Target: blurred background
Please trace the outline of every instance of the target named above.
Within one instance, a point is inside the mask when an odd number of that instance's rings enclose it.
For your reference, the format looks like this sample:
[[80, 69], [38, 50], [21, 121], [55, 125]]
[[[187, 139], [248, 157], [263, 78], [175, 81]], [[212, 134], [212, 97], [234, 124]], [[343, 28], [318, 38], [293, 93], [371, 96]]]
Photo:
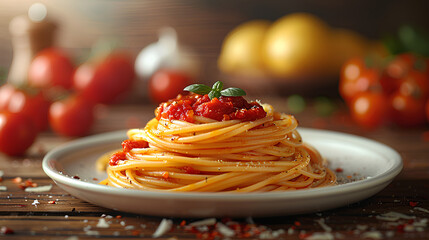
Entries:
[[[39, 1], [23, 0], [2, 0], [0, 4], [0, 66], [7, 68], [12, 64], [13, 51], [9, 23], [17, 15], [27, 14], [29, 7], [35, 2], [40, 2], [46, 5], [48, 12], [48, 17], [58, 25], [55, 44], [65, 49], [77, 60], [82, 54], [82, 50], [92, 47], [94, 43], [104, 38], [114, 38], [119, 41], [121, 46], [135, 56], [145, 47], [158, 40], [158, 35], [161, 28], [169, 26], [175, 29], [180, 43], [192, 49], [199, 61], [199, 72], [204, 73], [200, 81], [212, 83], [217, 80], [226, 78], [220, 70], [217, 63], [221, 52], [223, 42], [228, 34], [239, 25], [255, 19], [263, 19], [272, 23], [282, 17], [292, 13], [301, 12], [311, 13], [332, 28], [339, 28], [351, 30], [370, 40], [379, 41], [387, 35], [396, 33], [400, 26], [407, 24], [427, 29], [429, 24], [428, 5], [427, 1], [419, 0], [342, 1], [338, 0], [316, 1], [276, 1], [268, 0], [263, 2], [255, 0], [246, 1], [210, 0], [204, 1], [192, 0], [186, 1], [164, 0], [159, 1], [133, 0], [122, 1], [116, 0], [94, 0], [90, 1], [50, 0]], [[324, 81], [332, 87], [332, 82], [321, 76], [319, 82]], [[328, 78], [334, 78], [339, 75], [332, 75]], [[226, 67], [227, 71], [234, 72]]]
[[[51, 117], [54, 103], [65, 96], [76, 95], [93, 104], [142, 103], [152, 107], [175, 96], [190, 83], [203, 83], [210, 86], [217, 81], [223, 81], [226, 87], [241, 87], [252, 97], [266, 99], [279, 96], [287, 112], [298, 113], [304, 109], [307, 98], [315, 98], [321, 114], [332, 113], [342, 103], [349, 108], [353, 119], [362, 126], [371, 128], [393, 122], [401, 126], [423, 126], [429, 118], [429, 34], [429, 3], [424, 0], [406, 0], [352, 1], [330, 0], [321, 1], [227, 0], [156, 0], [90, 0], [1, 0], [0, 5], [0, 79], [7, 83], [0, 88], [0, 110], [15, 112], [31, 112], [27, 115], [42, 115], [38, 131], [46, 129], [47, 117], [66, 122], [62, 117]], [[91, 126], [76, 132], [63, 132], [50, 120], [50, 127], [65, 136], [79, 136], [87, 134]], [[29, 94], [28, 87], [41, 92], [44, 103], [37, 107], [34, 95]], [[12, 92], [24, 91], [27, 100], [19, 102]], [[80, 106], [74, 115], [82, 116], [84, 112]], [[70, 101], [77, 105], [77, 100]]]

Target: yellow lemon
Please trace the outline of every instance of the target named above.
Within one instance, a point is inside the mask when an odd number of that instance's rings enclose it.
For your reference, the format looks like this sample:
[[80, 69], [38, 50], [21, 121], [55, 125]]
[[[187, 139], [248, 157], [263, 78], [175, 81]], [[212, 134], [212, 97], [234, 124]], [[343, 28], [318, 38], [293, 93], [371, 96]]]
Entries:
[[262, 49], [265, 62], [267, 69], [275, 76], [283, 78], [292, 78], [313, 77], [322, 74], [327, 66], [326, 62], [331, 53], [331, 29], [325, 22], [313, 15], [304, 13], [297, 13], [286, 15], [275, 22], [266, 33], [265, 40]]
[[241, 24], [234, 29], [226, 36], [222, 45], [221, 53], [218, 59], [218, 65], [220, 70], [227, 73], [252, 74], [258, 74], [263, 71], [263, 61], [261, 55], [261, 47], [265, 34], [271, 23], [269, 21], [261, 20], [254, 20]]

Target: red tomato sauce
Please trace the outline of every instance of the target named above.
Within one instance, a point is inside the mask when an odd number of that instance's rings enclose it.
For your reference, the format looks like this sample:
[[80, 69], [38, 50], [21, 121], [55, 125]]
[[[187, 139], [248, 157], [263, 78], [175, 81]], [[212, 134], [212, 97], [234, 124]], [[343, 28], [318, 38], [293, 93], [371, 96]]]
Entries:
[[123, 151], [128, 152], [132, 150], [130, 149], [137, 148], [147, 148], [148, 146], [148, 142], [141, 140], [137, 141], [128, 139], [129, 140], [124, 140], [121, 145], [122, 145]]
[[261, 105], [256, 102], [248, 102], [242, 97], [226, 97], [222, 96], [218, 98], [213, 98], [212, 100], [206, 95], [191, 94], [189, 95], [178, 95], [176, 98], [160, 104], [155, 113], [158, 120], [161, 118], [172, 120], [180, 120], [190, 122], [194, 122], [194, 116], [201, 116], [219, 121], [232, 120], [253, 121], [265, 117], [266, 113]]
[[110, 156], [109, 163], [110, 166], [114, 166], [118, 164], [119, 161], [127, 159], [126, 154], [134, 148], [147, 148], [149, 143], [143, 140], [133, 140], [127, 139], [129, 140], [124, 140], [121, 145], [122, 145], [123, 150], [115, 153]]
[[120, 152], [118, 152], [112, 155], [111, 156], [109, 160], [109, 164], [110, 166], [114, 166], [117, 165], [120, 160], [126, 160], [126, 153], [122, 151]]

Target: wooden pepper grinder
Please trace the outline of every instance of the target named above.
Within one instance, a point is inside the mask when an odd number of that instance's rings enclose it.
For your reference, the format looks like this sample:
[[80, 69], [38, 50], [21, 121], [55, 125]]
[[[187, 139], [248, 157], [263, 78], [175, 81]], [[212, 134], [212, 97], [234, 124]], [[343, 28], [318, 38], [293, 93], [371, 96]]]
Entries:
[[28, 71], [31, 62], [37, 53], [44, 48], [52, 46], [54, 41], [54, 35], [56, 28], [56, 24], [46, 18], [47, 13], [46, 8], [43, 4], [37, 3], [29, 7], [28, 16], [24, 15], [18, 16], [12, 19], [9, 25], [9, 29], [12, 37], [13, 57], [8, 77], [8, 82], [17, 85], [21, 85], [27, 83]]

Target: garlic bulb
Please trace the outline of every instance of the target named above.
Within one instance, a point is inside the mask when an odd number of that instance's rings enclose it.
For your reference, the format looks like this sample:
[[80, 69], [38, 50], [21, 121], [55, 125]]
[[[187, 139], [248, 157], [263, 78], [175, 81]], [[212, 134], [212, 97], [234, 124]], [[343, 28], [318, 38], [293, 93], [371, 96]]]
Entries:
[[199, 66], [199, 62], [195, 54], [191, 49], [184, 47], [179, 44], [176, 31], [172, 27], [162, 28], [159, 34], [159, 41], [150, 44], [140, 51], [136, 59], [135, 64], [136, 74], [142, 79], [147, 80], [158, 70], [162, 68], [180, 70], [185, 72], [194, 77], [198, 76]]

